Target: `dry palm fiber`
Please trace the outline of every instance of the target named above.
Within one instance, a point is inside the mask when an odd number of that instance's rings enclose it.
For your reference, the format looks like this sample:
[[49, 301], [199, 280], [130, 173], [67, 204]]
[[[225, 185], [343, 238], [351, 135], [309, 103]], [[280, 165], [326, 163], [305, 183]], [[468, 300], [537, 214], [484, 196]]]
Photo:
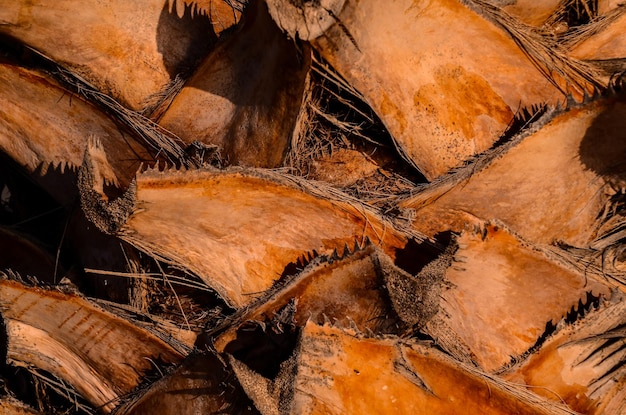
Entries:
[[626, 9], [621, 6], [610, 11], [603, 15], [595, 16], [586, 23], [573, 27], [569, 30], [558, 37], [558, 41], [566, 50], [570, 50], [574, 48], [579, 44], [591, 37], [595, 37], [599, 33], [603, 31], [608, 27], [612, 25], [614, 21], [621, 17]]
[[[219, 155], [214, 146], [198, 145], [186, 146], [182, 140], [170, 132], [164, 129], [141, 113], [127, 108], [111, 97], [97, 90], [84, 79], [73, 72], [52, 63], [48, 57], [38, 55], [41, 59], [54, 66], [51, 75], [65, 86], [91, 102], [97, 105], [118, 122], [134, 136], [143, 143], [154, 157], [176, 165], [193, 166], [203, 164], [207, 158], [211, 164], [214, 157]], [[208, 154], [201, 157], [192, 157], [194, 148]], [[192, 150], [190, 155], [189, 150]]]
[[572, 409], [587, 414], [620, 414], [626, 411], [626, 334], [624, 327], [626, 320], [626, 302], [623, 295], [616, 294], [610, 301], [601, 301], [597, 307], [588, 311], [577, 321], [570, 323], [563, 321], [557, 325], [557, 332], [548, 338], [535, 353], [502, 376], [511, 381], [524, 383], [530, 386], [536, 393], [554, 401], [566, 402]]
[[544, 22], [543, 29], [548, 31], [552, 30], [552, 35], [566, 35], [566, 32], [573, 28], [575, 29], [579, 26], [583, 26], [592, 21], [602, 14], [598, 11], [598, 5], [602, 0], [599, 2], [591, 0], [561, 0], [559, 5], [555, 9], [550, 17]]
[[0, 400], [0, 410], [3, 414], [8, 415], [37, 415], [41, 413], [37, 411], [29, 407], [18, 400], [10, 397], [2, 397]]
[[467, 413], [498, 414], [573, 414], [563, 406], [550, 403], [529, 393], [522, 388], [508, 384], [495, 377], [484, 374], [472, 367], [461, 364], [429, 345], [415, 342], [404, 342], [395, 337], [377, 338], [366, 338], [351, 331], [327, 325], [321, 327], [309, 321], [304, 328], [293, 356], [283, 366], [282, 371], [273, 382], [262, 377], [237, 360], [231, 359], [238, 378], [263, 415], [288, 414], [349, 414], [378, 413], [451, 415], [459, 413], [459, 404]]
[[[337, 255], [321, 256], [314, 259], [299, 273], [276, 285], [256, 301], [224, 321], [221, 326], [211, 331], [211, 335], [216, 337], [215, 346], [218, 351], [229, 349], [227, 344], [236, 338], [236, 331], [248, 322], [263, 322], [280, 332], [291, 326], [303, 327], [308, 320], [321, 324], [328, 320], [340, 325], [356, 327], [358, 330], [381, 334], [385, 333], [404, 334], [415, 324], [415, 319], [426, 321], [434, 309], [438, 300], [436, 290], [431, 290], [433, 282], [420, 280], [397, 267], [380, 249], [368, 243], [363, 247], [355, 246], [353, 252], [344, 252], [343, 258]], [[402, 321], [407, 314], [409, 321]]]
[[[101, 308], [131, 322], [139, 328], [146, 330], [165, 341], [177, 350], [183, 355], [187, 355], [194, 349], [197, 338], [197, 333], [200, 332], [201, 327], [193, 322], [184, 322], [181, 324], [161, 316], [160, 314], [151, 313], [140, 308], [134, 305], [130, 305], [98, 299], [91, 299]], [[178, 280], [172, 275], [167, 275], [152, 273], [123, 273], [109, 272], [102, 270], [98, 270], [86, 269], [85, 272], [102, 276], [111, 275], [120, 276], [124, 276], [128, 278], [140, 278], [163, 281], [165, 278], [170, 282], [172, 287], [180, 288], [185, 286], [186, 281], [179, 279]], [[156, 290], [153, 286], [149, 286], [149, 290]], [[164, 294], [152, 292], [155, 296]], [[198, 289], [207, 290], [206, 286]], [[157, 275], [162, 278], [157, 279]], [[165, 301], [169, 300], [165, 297]]]
[[309, 179], [323, 181], [371, 205], [379, 206], [387, 204], [395, 195], [411, 189], [416, 181], [425, 180], [413, 168], [399, 158], [387, 131], [368, 105], [363, 102], [363, 97], [314, 52], [310, 71], [311, 85], [306, 91], [294, 136], [285, 163], [292, 173]]
[[176, 370], [151, 385], [133, 396], [126, 402], [116, 408], [115, 415], [152, 415], [157, 413], [161, 415], [176, 415], [200, 413], [205, 414], [257, 414], [253, 405], [236, 380], [225, 358], [209, 351], [189, 355]]
[[626, 245], [623, 241], [624, 233], [623, 224], [618, 241], [596, 249], [590, 248], [578, 248], [561, 244], [558, 246], [550, 248], [551, 254], [561, 262], [577, 270], [587, 276], [591, 276], [597, 279], [604, 279], [613, 284], [619, 289], [626, 292]]
[[478, 366], [487, 371], [493, 372], [509, 365], [511, 361], [528, 352], [543, 335], [547, 324], [555, 323], [564, 318], [567, 311], [578, 306], [579, 302], [586, 301], [589, 294], [595, 298], [610, 296], [610, 287], [599, 281], [586, 277], [559, 264], [529, 243], [521, 240], [500, 225], [491, 223], [463, 232], [456, 240], [458, 247], [452, 252], [447, 252], [427, 266], [417, 275], [418, 279], [429, 276], [439, 301], [434, 307], [434, 315], [426, 321], [421, 321], [424, 331], [433, 337], [441, 347], [456, 358]]
[[468, 6], [475, 10], [510, 35], [513, 40], [538, 70], [546, 76], [554, 86], [576, 102], [581, 103], [588, 96], [593, 96], [598, 90], [602, 90], [606, 87], [606, 83], [602, 78], [600, 72], [593, 66], [569, 57], [560, 44], [536, 32], [533, 28], [523, 24], [498, 8], [491, 5], [481, 0], [467, 0]]
[[124, 187], [128, 185], [141, 162], [153, 159], [141, 142], [125, 133], [107, 115], [85, 100], [70, 93], [54, 80], [42, 73], [21, 68], [4, 62], [0, 67], [0, 150], [18, 164], [60, 203], [66, 204], [75, 197], [75, 172], [82, 163], [89, 136], [96, 134], [104, 144], [100, 157], [108, 159], [110, 163], [101, 173], [103, 184]]
[[563, 2], [563, 0], [542, 0], [538, 1], [534, 0], [515, 0], [511, 1], [503, 0], [487, 0], [487, 2], [501, 8], [507, 13], [524, 23], [536, 27], [540, 27], [552, 16], [555, 11], [559, 9]]
[[[57, 250], [58, 270], [43, 260], [46, 277], [54, 281], [64, 268], [84, 292], [124, 304], [86, 300], [64, 281], [56, 290], [22, 285], [24, 295], [2, 312], [11, 360], [0, 374], [0, 395], [13, 394], [43, 412], [92, 412], [92, 406], [104, 401], [102, 412], [121, 410], [131, 415], [159, 412], [284, 413], [313, 412], [522, 413], [623, 412], [623, 313], [606, 326], [583, 318], [571, 329], [566, 326], [589, 310], [584, 299], [602, 302], [610, 284], [624, 290], [626, 263], [626, 193], [624, 163], [624, 100], [573, 103], [601, 86], [590, 66], [565, 57], [568, 36], [528, 27], [493, 5], [497, 1], [391, 2], [382, 6], [368, 1], [319, 0], [277, 3], [314, 13], [315, 20], [299, 34], [318, 46], [304, 95], [288, 105], [298, 118], [286, 117], [276, 154], [286, 168], [281, 172], [256, 169], [194, 170], [215, 145], [180, 139], [156, 123], [175, 100], [195, 66], [191, 59], [167, 75], [170, 81], [132, 110], [107, 94], [123, 95], [73, 64], [33, 61], [32, 49], [3, 34], [0, 47], [16, 49], [11, 61], [46, 69], [63, 92], [57, 115], [48, 97], [42, 116], [72, 118], [68, 90], [87, 114], [90, 101], [148, 155], [190, 170], [152, 169], [134, 176], [138, 157], [127, 171], [118, 167], [124, 156], [99, 126], [82, 137], [79, 183], [85, 214], [76, 204], [71, 216], [63, 207], [24, 228], [40, 238], [50, 228], [56, 234], [44, 240]], [[396, 179], [424, 181], [395, 154], [382, 123], [363, 100], [374, 101], [344, 79], [376, 50], [416, 49], [435, 65], [439, 54], [480, 49], [493, 39], [491, 53], [466, 60], [449, 55], [444, 63], [466, 69], [466, 63], [488, 63], [499, 52], [525, 59], [526, 74], [496, 64], [491, 78], [471, 66], [465, 74], [433, 72], [425, 85], [447, 96], [430, 95], [454, 122], [475, 116], [481, 124], [495, 94], [510, 122], [487, 151], [475, 147], [455, 171], [409, 191], [399, 207], [396, 195], [412, 184], [394, 185]], [[2, 154], [0, 204], [0, 225], [31, 220], [23, 201], [54, 203], [22, 173], [30, 171], [19, 155]], [[242, 10], [238, 1], [161, 1], [163, 16], [170, 18], [169, 34], [189, 33], [187, 23], [205, 21], [215, 27], [223, 10], [234, 23]], [[240, 34], [259, 23], [261, 0], [248, 7], [247, 21], [220, 36], [224, 53], [238, 45], [236, 56], [260, 54], [264, 62], [276, 62], [258, 40], [277, 23], [288, 28], [296, 20], [265, 20], [260, 30], [245, 34], [254, 47], [242, 48]], [[87, 370], [94, 367], [136, 375], [140, 388], [92, 388], [104, 378]], [[538, 91], [554, 93], [551, 100], [502, 99], [502, 91], [532, 78]], [[85, 335], [82, 323], [62, 341], [56, 339], [73, 323], [54, 320], [79, 302], [75, 317], [108, 322]], [[404, 64], [408, 75], [424, 62], [401, 54], [365, 64], [384, 73]], [[151, 349], [149, 361], [132, 353], [162, 343], [177, 353], [165, 371], [157, 347]], [[47, 173], [68, 176], [69, 192], [55, 190], [59, 198], [76, 195], [73, 170], [52, 164]], [[578, 40], [609, 27], [605, 18], [568, 32]], [[87, 339], [97, 350], [101, 334], [104, 351], [92, 366], [88, 351], [73, 353]], [[130, 351], [131, 366], [115, 366], [125, 356], [109, 340], [119, 334]], [[523, 375], [503, 381], [511, 357], [526, 364]], [[577, 24], [596, 12], [594, 1], [566, 1], [581, 6]], [[320, 54], [345, 56], [356, 49], [342, 68], [333, 68]], [[8, 235], [12, 247], [44, 259], [18, 236]], [[526, 114], [545, 117], [519, 135], [514, 135]], [[421, 228], [437, 241], [455, 241], [445, 253], [418, 233]], [[2, 21], [19, 21], [19, 10], [12, 6], [0, 9]], [[67, 399], [58, 407], [43, 402], [54, 390]], [[380, 88], [401, 92], [406, 80], [401, 76]], [[479, 77], [494, 91], [480, 108], [481, 91]], [[6, 130], [28, 130], [28, 112]], [[294, 51], [310, 45], [295, 38], [282, 40]], [[380, 10], [355, 23], [360, 7]], [[287, 174], [326, 180], [344, 191]], [[21, 307], [32, 308], [28, 322], [16, 319]], [[193, 344], [205, 351], [182, 361]], [[98, 21], [80, 17], [86, 11], [77, 7], [75, 17], [90, 24]], [[399, 5], [389, 25], [381, 17]], [[258, 160], [266, 160], [274, 153], [257, 151]], [[552, 323], [567, 316], [551, 337]], [[371, 77], [362, 84], [374, 88], [379, 80]], [[433, 31], [417, 40], [405, 35]], [[552, 109], [567, 100], [568, 111]], [[88, 374], [66, 380], [70, 371]], [[215, 44], [212, 37], [198, 57]], [[335, 320], [334, 327], [313, 324]], [[239, 164], [235, 150], [227, 159]], [[232, 356], [212, 352], [214, 345]], [[549, 380], [560, 395], [549, 393]], [[82, 393], [93, 403], [82, 405]], [[435, 339], [420, 343], [410, 337]], [[563, 20], [573, 25], [570, 11]], [[267, 89], [282, 87], [266, 81]], [[410, 84], [409, 99], [417, 90]], [[31, 3], [18, 5], [25, 12]]]
[[572, 36], [572, 39], [568, 39], [567, 44], [570, 49], [570, 55], [578, 59], [589, 60], [596, 60], [600, 61], [605, 60], [626, 59], [626, 41], [623, 34], [626, 29], [626, 7], [622, 6], [613, 10], [594, 24], [590, 24], [590, 30]]

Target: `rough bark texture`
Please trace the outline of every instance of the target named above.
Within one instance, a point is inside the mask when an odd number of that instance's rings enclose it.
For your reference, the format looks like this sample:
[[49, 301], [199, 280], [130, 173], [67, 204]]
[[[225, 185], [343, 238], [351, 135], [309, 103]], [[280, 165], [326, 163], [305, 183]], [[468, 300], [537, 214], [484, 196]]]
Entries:
[[626, 8], [608, 0], [440, 0], [250, 0], [27, 1], [0, 0], [0, 412], [11, 414], [91, 415], [276, 414], [617, 414], [626, 413], [626, 92], [622, 35]]
[[7, 360], [16, 364], [31, 365], [51, 373], [72, 385], [90, 402], [108, 413], [116, 406], [118, 398], [138, 386], [147, 372], [154, 369], [153, 364], [173, 364], [182, 361], [180, 353], [150, 333], [99, 309], [78, 295], [39, 289], [31, 289], [17, 282], [3, 278], [0, 282], [0, 307], [7, 335]]
[[[383, 3], [375, 1], [356, 2], [348, 1], [336, 16], [336, 23], [313, 42], [324, 58], [360, 92], [385, 123], [401, 153], [429, 179], [434, 179], [476, 154], [488, 149], [506, 129], [519, 109], [545, 103], [565, 103], [565, 95], [542, 74], [508, 35], [497, 26], [458, 1], [430, 2], [401, 2]], [[450, 35], [447, 21], [454, 21], [454, 36]]]
[[[406, 244], [408, 237], [374, 211], [351, 203], [349, 199], [333, 199], [332, 194], [322, 190], [315, 194], [301, 185], [306, 183], [271, 172], [257, 174], [252, 171], [218, 171], [213, 169], [193, 171], [148, 171], [137, 176], [136, 210], [120, 229], [120, 237], [148, 253], [163, 258], [192, 271], [218, 292], [230, 304], [239, 307], [254, 301], [255, 295], [269, 288], [282, 274], [286, 266], [307, 252], [330, 253], [335, 249], [343, 250], [345, 245], [352, 246], [356, 240], [363, 242], [367, 236], [391, 255]], [[267, 228], [266, 223], [275, 223], [273, 227]]]

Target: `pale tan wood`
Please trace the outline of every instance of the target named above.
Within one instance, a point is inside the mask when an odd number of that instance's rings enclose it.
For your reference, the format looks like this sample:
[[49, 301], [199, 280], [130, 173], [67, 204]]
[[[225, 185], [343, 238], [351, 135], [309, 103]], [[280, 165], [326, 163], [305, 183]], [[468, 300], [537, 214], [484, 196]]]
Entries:
[[108, 169], [101, 170], [102, 183], [124, 187], [128, 185], [142, 161], [153, 160], [147, 150], [134, 138], [121, 130], [119, 126], [93, 105], [64, 89], [56, 82], [40, 73], [2, 62], [0, 66], [0, 149], [17, 163], [63, 205], [75, 199], [75, 172], [82, 164], [88, 140], [92, 136], [96, 136], [104, 146], [96, 157], [102, 161], [107, 160]]
[[526, 24], [536, 27], [541, 27], [552, 14], [557, 11], [563, 2], [562, 0], [525, 0], [503, 1], [496, 0], [490, 2], [496, 5], [500, 5], [497, 3], [505, 3], [501, 6], [504, 11], [519, 19]]
[[598, 0], [598, 15], [604, 15], [617, 7], [621, 4], [623, 4], [624, 3], [620, 0]]
[[[194, 349], [200, 329], [196, 328], [192, 328], [188, 325], [181, 325], [159, 315], [142, 310], [132, 305], [131, 306], [104, 300], [98, 300], [94, 302], [105, 310], [130, 321], [139, 328], [144, 329], [162, 338], [167, 339], [167, 342], [178, 350], [183, 354], [186, 354]], [[86, 273], [99, 275], [101, 278], [108, 275], [120, 276], [125, 273], [108, 272], [101, 270], [85, 269]], [[141, 274], [129, 276], [132, 278], [140, 278]], [[147, 289], [147, 294], [152, 294]]]
[[496, 224], [487, 224], [474, 231], [466, 231], [457, 239], [458, 249], [448, 261], [448, 267], [440, 270], [442, 277], [437, 314], [425, 326], [425, 330], [445, 349], [457, 358], [473, 363], [490, 372], [496, 371], [530, 350], [544, 333], [548, 322], [556, 324], [573, 308], [587, 300], [587, 292], [597, 296], [610, 297], [610, 287], [565, 268], [554, 262], [545, 254]]
[[320, 0], [316, 2], [299, 2], [275, 0], [267, 0], [268, 8], [273, 18], [280, 27], [293, 39], [312, 40], [324, 34], [336, 21], [335, 16], [340, 13], [345, 4], [345, 0]]
[[80, 394], [93, 404], [98, 406], [102, 405], [105, 413], [111, 412], [119, 395], [110, 384], [91, 368], [89, 364], [80, 357], [75, 355], [71, 347], [56, 340], [45, 331], [21, 322], [5, 319], [5, 325], [9, 342], [9, 348], [7, 354], [8, 361], [18, 366], [22, 365], [36, 367], [50, 372], [72, 385], [75, 385]]
[[7, 333], [7, 360], [16, 365], [34, 366], [50, 373], [72, 386], [94, 406], [101, 407], [104, 412], [110, 412], [115, 406], [119, 397], [130, 392], [139, 385], [147, 371], [157, 370], [154, 364], [174, 364], [182, 361], [182, 355], [169, 345], [149, 332], [135, 326], [129, 322], [99, 308], [79, 295], [27, 286], [3, 277], [0, 281], [0, 305]]
[[[283, 389], [275, 392], [279, 398], [279, 408], [274, 407], [267, 394], [257, 393], [256, 407], [265, 415], [280, 413], [297, 414], [407, 414], [426, 413], [436, 415], [465, 413], [498, 414], [571, 414], [566, 408], [536, 398], [522, 389], [485, 375], [468, 366], [463, 366], [446, 355], [427, 345], [411, 342], [404, 342], [396, 338], [364, 338], [352, 332], [329, 326], [319, 326], [310, 322], [305, 327], [293, 359], [275, 383], [287, 386]], [[244, 385], [250, 373], [242, 369], [236, 372]], [[255, 383], [248, 383], [249, 388], [264, 386], [259, 378]]]
[[[25, 2], [18, 0], [3, 0], [0, 9], [1, 33], [8, 34], [48, 56], [56, 62], [72, 69], [94, 85], [101, 91], [113, 97], [132, 109], [138, 110], [143, 108], [147, 98], [163, 89], [183, 69], [181, 65], [191, 63], [188, 55], [197, 55], [197, 50], [207, 50], [202, 46], [214, 41], [216, 34], [233, 24], [239, 14], [226, 10], [223, 6], [213, 7], [210, 14], [193, 14], [190, 1], [173, 0], [109, 1], [58, 0], [53, 1], [43, 0]], [[207, 1], [199, 5], [203, 11], [207, 9]]]
[[[583, 41], [571, 50], [570, 55], [578, 59], [593, 60], [626, 59], [626, 40], [624, 36], [626, 29], [626, 12], [621, 11], [621, 16], [613, 20], [604, 28], [597, 33]], [[626, 10], [622, 6], [622, 10]]]
[[626, 320], [626, 301], [623, 296], [618, 295], [611, 301], [601, 302], [598, 309], [590, 311], [578, 321], [569, 325], [563, 323], [557, 327], [558, 331], [546, 340], [540, 349], [504, 376], [509, 380], [526, 384], [536, 393], [554, 401], [564, 401], [574, 410], [587, 414], [620, 414], [626, 411], [626, 342], [624, 327]]
[[[416, 315], [425, 320], [424, 314], [428, 313], [438, 299], [431, 298], [428, 291], [430, 287], [394, 265], [390, 258], [375, 246], [369, 244], [361, 248], [356, 247], [353, 252], [346, 252], [342, 258], [335, 256], [322, 256], [315, 259], [300, 272], [263, 296], [236, 315], [228, 318], [225, 324], [227, 330], [215, 338], [214, 347], [221, 352], [227, 348], [228, 343], [236, 339], [237, 331], [243, 322], [252, 321], [268, 321], [272, 324], [303, 326], [310, 320], [322, 325], [325, 321], [332, 321], [339, 325], [356, 327], [360, 330], [379, 334], [388, 333], [400, 333], [412, 327]], [[280, 313], [288, 313], [287, 321], [280, 321]], [[409, 322], [402, 319], [407, 313], [412, 317]]]

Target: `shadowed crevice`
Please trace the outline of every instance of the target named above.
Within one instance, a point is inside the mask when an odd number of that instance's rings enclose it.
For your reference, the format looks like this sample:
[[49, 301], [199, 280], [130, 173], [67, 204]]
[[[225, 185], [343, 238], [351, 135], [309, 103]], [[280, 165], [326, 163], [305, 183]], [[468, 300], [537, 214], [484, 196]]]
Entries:
[[[196, 66], [200, 59], [207, 55], [218, 39], [209, 15], [194, 12], [193, 4], [189, 5], [180, 0], [173, 0], [174, 3], [180, 2], [179, 7], [184, 11], [180, 18], [177, 12], [178, 7], [175, 3], [170, 6], [170, 0], [166, 0], [159, 18], [156, 37], [158, 50], [162, 55], [164, 64], [172, 80], [179, 74], [187, 74]], [[185, 48], [181, 48], [181, 40], [184, 40]]]
[[579, 152], [581, 161], [586, 168], [601, 176], [608, 182], [618, 189], [626, 186], [626, 97], [623, 93], [613, 105], [607, 105], [605, 110], [597, 116], [588, 128], [581, 142]]

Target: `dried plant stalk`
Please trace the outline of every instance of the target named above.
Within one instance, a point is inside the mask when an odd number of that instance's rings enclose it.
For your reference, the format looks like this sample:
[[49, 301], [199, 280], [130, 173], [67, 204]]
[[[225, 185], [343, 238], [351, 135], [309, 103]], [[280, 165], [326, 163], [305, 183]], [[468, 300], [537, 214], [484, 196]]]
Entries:
[[103, 411], [110, 412], [115, 406], [119, 397], [128, 393], [138, 386], [147, 372], [156, 369], [155, 364], [174, 364], [182, 361], [182, 356], [173, 348], [153, 335], [110, 313], [103, 311], [79, 295], [27, 286], [4, 277], [0, 282], [0, 307], [7, 333], [7, 360], [13, 364], [31, 366], [43, 369], [71, 385], [96, 407], [101, 407]]

